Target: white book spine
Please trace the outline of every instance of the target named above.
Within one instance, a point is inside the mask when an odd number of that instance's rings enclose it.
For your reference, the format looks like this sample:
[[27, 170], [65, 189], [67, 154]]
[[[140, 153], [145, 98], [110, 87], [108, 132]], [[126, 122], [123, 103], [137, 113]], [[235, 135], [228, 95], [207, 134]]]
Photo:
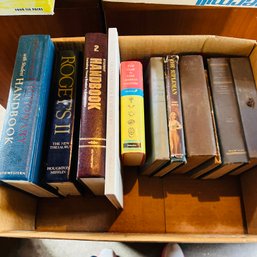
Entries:
[[108, 31], [108, 59], [107, 82], [107, 108], [106, 141], [106, 160], [105, 167], [106, 171], [105, 178], [105, 194], [108, 198], [115, 206], [117, 208], [123, 208], [123, 191], [121, 171], [120, 154], [120, 142], [119, 109], [119, 76], [120, 58], [118, 37], [117, 28], [110, 28]]

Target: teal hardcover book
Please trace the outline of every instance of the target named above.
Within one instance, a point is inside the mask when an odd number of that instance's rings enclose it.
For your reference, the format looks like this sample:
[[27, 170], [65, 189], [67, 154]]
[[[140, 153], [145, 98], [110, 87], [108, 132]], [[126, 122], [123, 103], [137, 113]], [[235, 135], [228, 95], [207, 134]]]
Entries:
[[0, 180], [35, 195], [45, 197], [55, 195], [48, 191], [47, 185], [42, 184], [41, 169], [41, 160], [47, 110], [48, 106], [48, 99], [53, 66], [54, 49], [54, 45], [49, 35], [28, 35], [20, 37], [10, 89], [6, 113], [0, 144]]

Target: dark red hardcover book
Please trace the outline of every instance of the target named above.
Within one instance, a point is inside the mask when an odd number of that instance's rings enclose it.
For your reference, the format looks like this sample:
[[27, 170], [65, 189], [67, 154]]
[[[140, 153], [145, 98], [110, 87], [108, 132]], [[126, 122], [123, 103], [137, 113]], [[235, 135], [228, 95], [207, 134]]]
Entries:
[[102, 33], [88, 33], [86, 36], [84, 59], [84, 77], [82, 93], [81, 119], [80, 124], [79, 145], [78, 158], [77, 179], [88, 186], [91, 191], [97, 195], [104, 195], [105, 164], [106, 142], [106, 89], [107, 75], [106, 71], [107, 67], [107, 35]]

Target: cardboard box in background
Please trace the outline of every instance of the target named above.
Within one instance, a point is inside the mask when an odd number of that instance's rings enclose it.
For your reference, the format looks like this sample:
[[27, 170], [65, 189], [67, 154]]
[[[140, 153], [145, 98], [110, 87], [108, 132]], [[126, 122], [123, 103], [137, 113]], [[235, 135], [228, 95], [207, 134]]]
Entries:
[[257, 40], [256, 28], [257, 26], [257, 8], [240, 8], [236, 6], [233, 7], [190, 6], [181, 4], [187, 2], [194, 2], [189, 0], [184, 0], [183, 2], [175, 1], [181, 5], [174, 5], [174, 0], [164, 0], [160, 1], [154, 0], [148, 0], [144, 1], [140, 0], [103, 0], [103, 7], [105, 18], [107, 28], [112, 27], [117, 27], [120, 35], [206, 35], [210, 34], [214, 35], [253, 39]]
[[183, 5], [188, 6], [186, 5], [193, 6], [210, 6], [229, 7], [240, 7], [244, 8], [248, 7], [255, 8], [257, 7], [257, 5], [255, 1], [244, 0], [238, 1], [232, 1], [226, 0], [228, 1], [212, 0], [213, 1], [207, 0], [180, 0], [179, 2], [176, 0], [111, 0], [112, 2], [135, 3], [155, 4], [172, 5]]

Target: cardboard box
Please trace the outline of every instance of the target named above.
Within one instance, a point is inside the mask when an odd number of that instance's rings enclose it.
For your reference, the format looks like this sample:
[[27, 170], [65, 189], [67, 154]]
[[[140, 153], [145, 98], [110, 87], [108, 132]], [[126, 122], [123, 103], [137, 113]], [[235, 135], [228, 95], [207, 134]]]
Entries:
[[[38, 199], [24, 193], [0, 186], [0, 236], [7, 237], [48, 238], [113, 241], [164, 242], [197, 242], [201, 243], [240, 242], [257, 242], [257, 169], [237, 177], [231, 176], [217, 180], [208, 181], [194, 180], [184, 176], [168, 176], [162, 179], [138, 176], [136, 169], [127, 168], [124, 172], [124, 210], [119, 212], [103, 197], [90, 196], [61, 199]], [[250, 56], [255, 78], [257, 81], [257, 50], [256, 41], [212, 36], [124, 36], [119, 39], [122, 60], [145, 60], [151, 56], [184, 53], [199, 53], [206, 55]], [[55, 39], [56, 46], [62, 48], [76, 47], [82, 49], [84, 45], [84, 38]]]
[[[201, 35], [212, 34], [222, 36], [229, 36], [243, 38], [248, 38], [257, 40], [257, 35], [256, 33], [257, 21], [256, 17], [257, 13], [257, 8], [239, 8], [238, 6], [230, 7], [221, 7], [204, 5], [198, 6], [181, 5], [188, 1], [176, 1], [177, 5], [172, 4], [173, 0], [103, 0], [102, 4], [107, 28], [112, 27], [116, 27], [120, 35]], [[225, 1], [218, 1], [224, 4]], [[207, 1], [213, 3], [216, 1]]]
[[176, 5], [183, 5], [188, 6], [186, 5], [193, 6], [211, 6], [230, 7], [240, 7], [244, 8], [248, 7], [256, 8], [256, 3], [254, 2], [249, 2], [248, 0], [244, 0], [239, 2], [233, 1], [223, 1], [215, 0], [211, 1], [205, 0], [180, 0], [179, 2], [175, 0], [106, 0], [109, 1], [115, 2], [122, 3], [120, 2], [131, 3], [151, 4]]

